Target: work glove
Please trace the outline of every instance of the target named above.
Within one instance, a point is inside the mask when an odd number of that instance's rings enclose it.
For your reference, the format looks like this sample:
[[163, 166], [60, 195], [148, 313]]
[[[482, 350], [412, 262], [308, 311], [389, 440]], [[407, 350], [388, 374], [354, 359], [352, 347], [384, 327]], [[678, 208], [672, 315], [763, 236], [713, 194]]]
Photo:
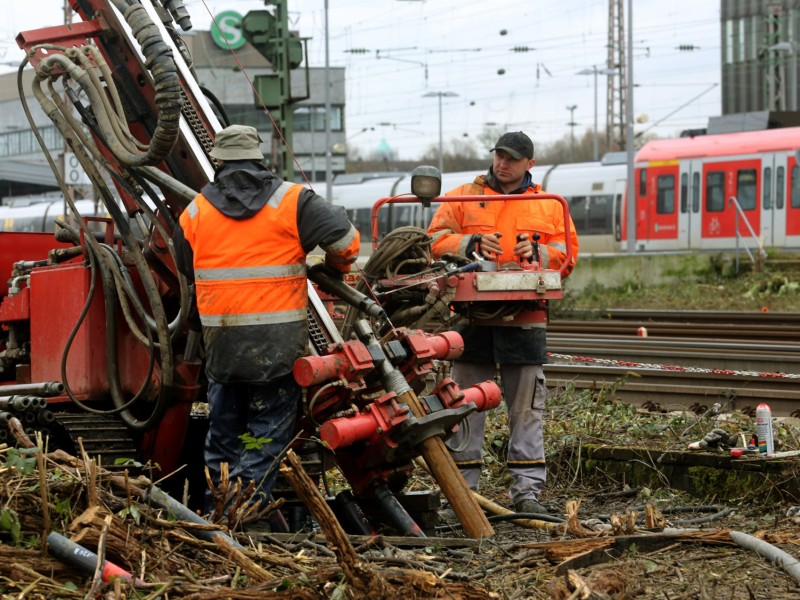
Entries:
[[314, 281], [314, 274], [319, 273], [324, 276], [332, 278], [338, 281], [344, 281], [344, 273], [330, 266], [323, 262], [308, 267], [307, 272], [308, 278]]
[[708, 448], [716, 448], [721, 446], [734, 447], [738, 444], [738, 437], [736, 434], [732, 434], [721, 428], [716, 428], [706, 434], [702, 440], [689, 444], [689, 450], [696, 450]]

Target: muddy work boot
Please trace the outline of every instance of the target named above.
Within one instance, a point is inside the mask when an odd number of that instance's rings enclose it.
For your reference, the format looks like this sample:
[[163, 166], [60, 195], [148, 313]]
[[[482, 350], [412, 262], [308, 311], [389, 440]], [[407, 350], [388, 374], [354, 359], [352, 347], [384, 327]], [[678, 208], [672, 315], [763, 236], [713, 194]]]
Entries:
[[549, 511], [535, 499], [531, 498], [520, 500], [514, 503], [515, 512], [521, 514], [549, 514]]

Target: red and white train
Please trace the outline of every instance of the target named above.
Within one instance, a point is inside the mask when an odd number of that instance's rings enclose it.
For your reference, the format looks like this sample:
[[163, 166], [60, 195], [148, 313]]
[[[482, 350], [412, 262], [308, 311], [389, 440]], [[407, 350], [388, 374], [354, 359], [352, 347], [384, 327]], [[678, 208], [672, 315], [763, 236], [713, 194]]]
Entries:
[[[648, 141], [635, 156], [635, 193], [636, 247], [638, 251], [731, 250], [737, 247], [737, 226], [740, 246], [751, 248], [800, 250], [800, 168], [797, 157], [800, 146], [800, 128], [777, 129]], [[547, 191], [566, 197], [579, 235], [581, 253], [609, 253], [627, 250], [627, 170], [624, 153], [616, 153], [599, 162], [535, 166], [531, 175]], [[364, 254], [370, 252], [370, 214], [373, 204], [381, 198], [410, 193], [410, 173], [385, 174], [353, 183], [333, 184], [333, 203], [344, 206], [362, 234]], [[52, 230], [54, 216], [63, 213], [63, 200], [50, 198], [47, 202], [20, 207], [0, 206], [0, 229], [22, 231]], [[403, 225], [427, 226], [433, 210], [416, 204], [389, 204], [383, 207], [379, 215], [381, 234]], [[442, 174], [443, 192], [471, 180], [479, 173], [473, 171]], [[92, 213], [96, 206], [85, 200], [80, 209]], [[736, 202], [741, 209], [737, 222]]]
[[[638, 246], [645, 250], [708, 249], [728, 249], [736, 240], [737, 214], [736, 201], [741, 209], [739, 213], [739, 233], [748, 238], [751, 229], [763, 248], [800, 248], [800, 167], [797, 162], [800, 145], [800, 127], [650, 141], [637, 153], [635, 174], [636, 238]], [[622, 238], [626, 231], [623, 218]]]

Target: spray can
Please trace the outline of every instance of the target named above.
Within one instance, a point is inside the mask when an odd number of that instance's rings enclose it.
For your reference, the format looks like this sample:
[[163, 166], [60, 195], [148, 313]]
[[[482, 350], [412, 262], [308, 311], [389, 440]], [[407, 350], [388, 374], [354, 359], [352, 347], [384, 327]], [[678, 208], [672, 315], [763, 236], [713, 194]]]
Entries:
[[765, 403], [760, 403], [756, 410], [756, 433], [758, 440], [758, 449], [760, 454], [768, 456], [774, 454], [774, 444], [772, 420], [770, 407]]

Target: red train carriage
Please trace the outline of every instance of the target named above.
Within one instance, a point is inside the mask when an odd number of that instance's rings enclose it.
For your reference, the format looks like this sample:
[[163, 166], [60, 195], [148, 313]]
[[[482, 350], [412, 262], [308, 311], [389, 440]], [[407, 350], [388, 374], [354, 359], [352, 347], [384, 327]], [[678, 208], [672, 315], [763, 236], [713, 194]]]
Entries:
[[[800, 141], [800, 128], [779, 129], [650, 141], [637, 153], [635, 170], [636, 232], [637, 248], [647, 250], [730, 249], [736, 245], [737, 227], [743, 245], [753, 245], [750, 229], [764, 248], [800, 248], [800, 171], [796, 156]], [[623, 248], [628, 237], [623, 218]], [[737, 218], [737, 201], [741, 210]]]

